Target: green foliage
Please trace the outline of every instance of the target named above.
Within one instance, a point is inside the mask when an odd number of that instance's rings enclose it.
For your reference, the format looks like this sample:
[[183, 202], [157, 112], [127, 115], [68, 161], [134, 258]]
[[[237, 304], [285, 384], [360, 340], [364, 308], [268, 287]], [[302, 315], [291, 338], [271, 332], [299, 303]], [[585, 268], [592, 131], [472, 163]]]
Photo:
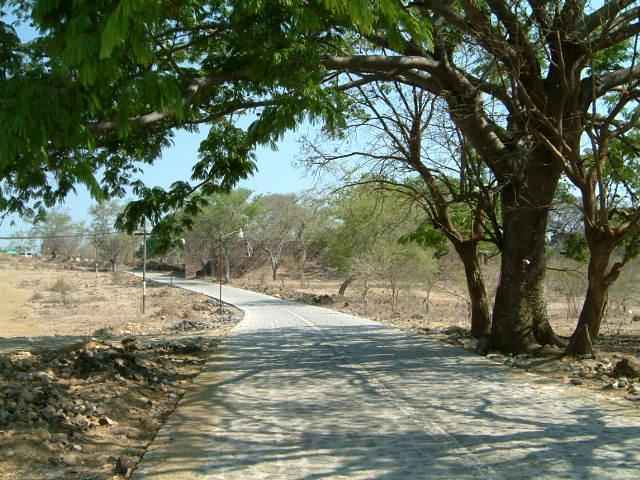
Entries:
[[414, 243], [426, 248], [433, 249], [435, 257], [441, 257], [445, 255], [449, 252], [449, 244], [446, 236], [434, 227], [431, 223], [423, 222], [412, 232], [399, 238], [401, 244], [407, 244]]
[[[355, 268], [354, 262], [357, 257], [371, 251], [379, 241], [397, 244], [401, 248], [407, 248], [411, 241], [410, 235], [421, 221], [418, 214], [412, 210], [406, 202], [406, 198], [400, 194], [387, 191], [378, 191], [373, 186], [364, 184], [353, 188], [341, 190], [330, 203], [329, 214], [334, 220], [326, 232], [326, 260], [333, 267], [345, 274], [352, 273]], [[425, 243], [422, 248], [427, 248]]]
[[579, 262], [586, 262], [589, 257], [589, 249], [583, 233], [568, 233], [564, 239], [564, 248], [563, 255]]

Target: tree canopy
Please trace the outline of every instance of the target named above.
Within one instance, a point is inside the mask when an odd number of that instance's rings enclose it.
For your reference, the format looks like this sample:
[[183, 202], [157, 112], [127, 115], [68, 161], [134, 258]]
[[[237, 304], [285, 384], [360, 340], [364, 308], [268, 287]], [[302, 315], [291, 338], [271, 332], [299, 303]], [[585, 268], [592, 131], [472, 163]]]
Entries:
[[[640, 218], [619, 201], [635, 196], [628, 189], [638, 151], [633, 140], [639, 120], [638, 7], [634, 0], [605, 0], [599, 4], [583, 0], [474, 0], [440, 1], [292, 0], [260, 1], [188, 0], [164, 2], [137, 0], [3, 0], [0, 34], [0, 119], [6, 127], [0, 134], [0, 210], [24, 213], [55, 204], [79, 184], [85, 184], [97, 199], [120, 194], [130, 187], [139, 198], [125, 209], [120, 225], [132, 231], [144, 217], [172, 232], [190, 224], [189, 217], [199, 211], [213, 192], [227, 191], [256, 169], [251, 153], [257, 144], [275, 145], [283, 133], [306, 119], [320, 122], [328, 132], [338, 134], [354, 105], [347, 91], [373, 83], [399, 83], [438, 97], [473, 155], [495, 179], [501, 219], [494, 232], [501, 239], [502, 269], [493, 315], [492, 342], [506, 351], [526, 351], [538, 343], [556, 343], [547, 317], [541, 287], [546, 266], [545, 248], [550, 206], [563, 177], [581, 192], [588, 225], [594, 225], [592, 238], [606, 236], [610, 245], [620, 244], [616, 231], [627, 223], [640, 224]], [[141, 164], [155, 161], [178, 128], [193, 130], [205, 126], [210, 129], [188, 181], [177, 181], [168, 189], [146, 186], [135, 177]], [[249, 128], [240, 129], [234, 121], [247, 111], [256, 115]], [[19, 38], [19, 24], [30, 24], [36, 32], [33, 39]], [[633, 250], [636, 226], [621, 235]], [[631, 148], [632, 155], [617, 154], [615, 149]], [[182, 211], [181, 224], [171, 214]]]

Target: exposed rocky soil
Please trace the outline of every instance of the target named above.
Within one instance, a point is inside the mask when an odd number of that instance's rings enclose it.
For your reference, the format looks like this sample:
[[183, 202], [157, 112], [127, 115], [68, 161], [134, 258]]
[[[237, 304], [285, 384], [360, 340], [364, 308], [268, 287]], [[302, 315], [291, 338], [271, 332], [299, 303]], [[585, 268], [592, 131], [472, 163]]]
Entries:
[[0, 479], [112, 479], [129, 475], [164, 420], [174, 409], [181, 396], [205, 363], [209, 351], [217, 345], [214, 337], [192, 337], [172, 340], [157, 339], [142, 341], [130, 338], [119, 341], [91, 340], [60, 349], [14, 352], [0, 358]]
[[139, 313], [139, 279], [123, 274], [66, 271], [65, 267], [27, 259], [5, 259], [0, 285], [15, 302], [0, 315], [0, 331], [13, 333], [0, 339], [0, 480], [101, 480], [128, 477], [162, 424], [216, 349], [218, 343], [241, 318], [240, 312], [226, 308], [220, 316], [216, 307], [204, 296], [169, 287], [152, 286], [146, 315]]

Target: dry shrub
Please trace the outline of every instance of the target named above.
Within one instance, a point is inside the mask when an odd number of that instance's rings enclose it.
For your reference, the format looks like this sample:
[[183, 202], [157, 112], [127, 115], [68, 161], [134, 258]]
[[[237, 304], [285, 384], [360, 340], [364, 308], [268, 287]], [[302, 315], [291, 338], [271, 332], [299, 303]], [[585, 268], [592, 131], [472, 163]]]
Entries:
[[31, 302], [37, 302], [43, 300], [44, 296], [41, 292], [36, 292], [31, 296], [30, 301]]
[[58, 293], [69, 293], [73, 290], [73, 286], [69, 283], [62, 277], [61, 277], [56, 280], [56, 281], [49, 289], [50, 291]]
[[111, 278], [112, 284], [117, 285], [123, 285], [127, 284], [127, 279], [128, 281], [129, 277], [130, 276], [123, 272], [118, 271], [111, 273]]
[[61, 277], [50, 287], [50, 291], [58, 293], [60, 296], [61, 303], [65, 305], [69, 305], [71, 303], [70, 298], [70, 294], [73, 290], [74, 287], [63, 278]]

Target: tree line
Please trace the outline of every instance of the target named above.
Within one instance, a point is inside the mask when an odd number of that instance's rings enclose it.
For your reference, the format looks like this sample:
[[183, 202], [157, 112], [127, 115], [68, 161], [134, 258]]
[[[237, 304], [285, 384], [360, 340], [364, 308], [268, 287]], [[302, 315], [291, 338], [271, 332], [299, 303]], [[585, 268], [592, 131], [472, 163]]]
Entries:
[[92, 262], [102, 265], [106, 263], [111, 271], [116, 272], [120, 266], [135, 263], [141, 242], [133, 235], [115, 229], [115, 224], [118, 216], [124, 209], [124, 204], [116, 199], [95, 204], [90, 207], [88, 222], [75, 222], [71, 216], [66, 211], [55, 209], [47, 210], [39, 217], [31, 219], [32, 225], [29, 230], [16, 236], [28, 238], [28, 240], [15, 240], [14, 243], [23, 250], [27, 250], [58, 261], [65, 261], [76, 258], [87, 259]]

